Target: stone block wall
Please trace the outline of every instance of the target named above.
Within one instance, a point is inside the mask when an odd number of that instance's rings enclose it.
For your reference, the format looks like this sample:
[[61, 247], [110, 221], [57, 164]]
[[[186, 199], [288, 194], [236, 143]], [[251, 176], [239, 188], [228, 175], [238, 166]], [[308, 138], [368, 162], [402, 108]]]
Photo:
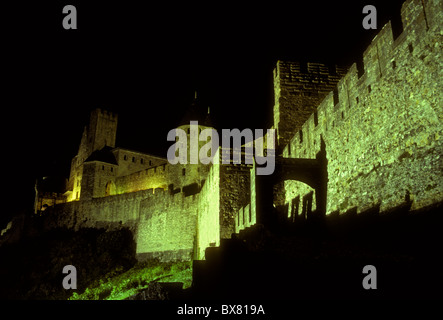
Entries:
[[137, 259], [142, 260], [152, 258], [158, 258], [162, 261], [179, 260], [190, 260], [193, 256], [197, 221], [198, 195], [194, 195], [185, 197], [184, 193], [171, 194], [167, 191], [159, 190], [157, 192], [141, 202], [140, 207], [140, 218], [138, 225], [136, 239], [137, 246], [136, 249]]
[[170, 147], [175, 148], [176, 155], [179, 159], [178, 163], [169, 167], [168, 185], [171, 185], [173, 189], [181, 189], [187, 186], [196, 184], [201, 187], [210, 169], [211, 165], [209, 164], [204, 164], [199, 161], [199, 157], [202, 147], [207, 144], [207, 140], [212, 140], [207, 138], [203, 141], [200, 141], [200, 135], [204, 130], [213, 129], [200, 124], [197, 125], [198, 121], [194, 121], [197, 123], [180, 125], [177, 129], [186, 133], [186, 141], [181, 141], [176, 136], [176, 143]]
[[59, 204], [55, 206], [45, 213], [46, 223], [46, 228], [66, 227], [67, 228], [77, 230], [81, 228], [93, 228], [98, 227], [111, 228], [124, 226], [135, 229], [139, 216], [140, 202], [147, 198], [152, 197], [154, 190], [150, 189], [136, 192], [100, 198], [95, 198], [88, 200], [76, 201]]
[[106, 110], [102, 110], [98, 108], [91, 112], [90, 121], [88, 128], [88, 136], [90, 139], [88, 142], [88, 154], [91, 154], [93, 151], [102, 149], [104, 146], [115, 147], [116, 134], [117, 130], [118, 119], [118, 115], [113, 113]]
[[252, 217], [251, 225], [253, 225], [258, 222], [257, 215], [256, 191], [256, 170], [255, 161], [253, 165], [250, 169], [250, 213]]
[[117, 229], [124, 227], [133, 231], [136, 244], [137, 259], [142, 260], [150, 258], [157, 258], [162, 261], [181, 260], [189, 260], [193, 256], [197, 219], [198, 195], [185, 197], [183, 193], [172, 194], [162, 189], [149, 189], [140, 191], [81, 201], [77, 201], [56, 205], [45, 213], [45, 229], [65, 227], [71, 229], [77, 230], [81, 228], [94, 228]]
[[235, 219], [235, 233], [239, 233], [242, 230], [246, 228], [256, 224], [255, 215], [254, 217], [251, 213], [251, 206], [252, 205], [248, 204], [246, 206], [241, 208], [238, 212]]
[[117, 177], [125, 176], [151, 168], [162, 165], [167, 163], [167, 159], [151, 155], [136, 151], [120, 148], [116, 148], [112, 150], [112, 151], [118, 164]]
[[167, 189], [167, 183], [168, 171], [170, 168], [170, 164], [164, 164], [158, 166], [136, 172], [129, 175], [117, 177], [115, 180], [115, 186], [116, 194], [120, 194], [154, 188], [160, 188]]
[[250, 178], [252, 165], [238, 164], [221, 164], [221, 157], [223, 152], [220, 147], [215, 156], [220, 161], [211, 166], [206, 180], [199, 194], [199, 203], [197, 237], [197, 246], [196, 259], [204, 259], [205, 255], [205, 250], [207, 247], [220, 245], [220, 239], [229, 239], [236, 230], [236, 219], [238, 211], [250, 203]]
[[95, 187], [96, 187], [97, 182], [95, 178], [96, 172], [96, 162], [88, 162], [90, 163], [85, 163], [82, 167], [83, 169], [81, 183], [81, 199], [84, 200], [88, 200], [93, 198], [94, 196], [93, 192]]
[[[220, 245], [220, 170], [220, 164], [216, 163], [210, 166], [209, 172], [200, 192], [198, 202], [198, 209], [197, 232], [196, 236], [197, 244], [195, 256], [196, 259], [201, 260], [205, 258], [205, 250], [207, 247]], [[214, 157], [219, 158], [219, 152], [218, 150]]]
[[[313, 158], [320, 149], [321, 137], [325, 141], [328, 164], [327, 214], [338, 211], [342, 213], [354, 208], [359, 212], [380, 205], [380, 210], [385, 211], [412, 200], [412, 209], [417, 209], [443, 200], [443, 163], [442, 159], [443, 149], [441, 134], [443, 130], [442, 77], [443, 64], [442, 53], [442, 30], [443, 12], [441, 1], [430, 1], [410, 0], [403, 4], [402, 11], [403, 33], [394, 40], [390, 23], [386, 24], [363, 54], [364, 72], [359, 78], [356, 64], [352, 65], [349, 71], [337, 84], [338, 102], [331, 91], [291, 140], [284, 150], [284, 156], [298, 158]], [[313, 190], [297, 181], [285, 181], [286, 201], [289, 205], [296, 196], [304, 197]]]
[[253, 165], [241, 164], [234, 164], [224, 164], [220, 166], [220, 237], [223, 239], [231, 238], [232, 233], [235, 233], [235, 217], [237, 212], [243, 207], [250, 203], [250, 170]]
[[83, 165], [83, 171], [81, 181], [81, 187], [83, 191], [81, 192], [80, 197], [83, 200], [87, 200], [98, 197], [103, 197], [107, 195], [107, 189], [108, 183], [113, 182], [115, 179], [117, 169], [117, 165], [107, 163], [99, 161], [93, 161], [89, 162], [85, 162]]
[[301, 127], [329, 91], [334, 90], [338, 81], [345, 73], [345, 69], [335, 66], [329, 66], [319, 63], [312, 63], [302, 64], [298, 62], [292, 62], [278, 61], [274, 73], [274, 97], [275, 101], [274, 108], [274, 127], [277, 131], [277, 136], [278, 154], [287, 145], [292, 137]]

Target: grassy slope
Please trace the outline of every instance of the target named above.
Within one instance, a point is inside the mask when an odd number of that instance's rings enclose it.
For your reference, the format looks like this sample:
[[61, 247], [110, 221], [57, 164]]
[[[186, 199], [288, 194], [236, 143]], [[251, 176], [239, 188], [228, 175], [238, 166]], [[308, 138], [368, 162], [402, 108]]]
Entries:
[[68, 299], [73, 300], [123, 300], [147, 288], [149, 283], [153, 281], [162, 282], [183, 282], [183, 288], [187, 288], [191, 286], [192, 276], [191, 262], [161, 263], [154, 261], [147, 262], [138, 264], [125, 272], [118, 274], [118, 272], [109, 274], [93, 282], [82, 294], [75, 293]]
[[[69, 299], [123, 299], [147, 287], [150, 281], [183, 282], [185, 287], [189, 287], [192, 280], [191, 263], [160, 263], [153, 261], [137, 264], [135, 257], [135, 245], [131, 231], [124, 229], [116, 231], [106, 231], [102, 229], [83, 229], [76, 232], [64, 229], [54, 230], [31, 237], [25, 237], [16, 244], [0, 246], [0, 299], [64, 300]], [[76, 267], [77, 273], [77, 290], [65, 290], [62, 285], [63, 278], [67, 275], [62, 272], [64, 265], [72, 265]]]

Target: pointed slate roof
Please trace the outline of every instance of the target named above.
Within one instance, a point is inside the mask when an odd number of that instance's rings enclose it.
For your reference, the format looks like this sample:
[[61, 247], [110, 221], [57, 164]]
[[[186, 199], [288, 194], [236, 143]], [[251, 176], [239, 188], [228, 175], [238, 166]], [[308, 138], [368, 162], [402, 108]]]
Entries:
[[108, 146], [106, 146], [99, 150], [96, 150], [93, 152], [91, 154], [85, 161], [86, 162], [98, 161], [116, 165], [118, 165], [118, 164], [114, 155], [112, 152], [113, 148]]
[[209, 107], [204, 107], [196, 96], [195, 96], [193, 101], [183, 117], [179, 123], [179, 126], [184, 125], [189, 125], [191, 120], [192, 121], [198, 121], [198, 124], [201, 125], [208, 127], [213, 127], [213, 122], [211, 119], [209, 111]]

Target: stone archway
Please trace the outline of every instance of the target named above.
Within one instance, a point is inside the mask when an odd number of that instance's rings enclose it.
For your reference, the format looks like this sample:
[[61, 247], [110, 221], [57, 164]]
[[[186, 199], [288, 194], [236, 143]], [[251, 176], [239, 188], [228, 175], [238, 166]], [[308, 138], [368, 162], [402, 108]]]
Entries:
[[[307, 218], [320, 218], [325, 216], [326, 212], [328, 175], [327, 168], [326, 148], [325, 143], [321, 137], [321, 147], [315, 159], [299, 158], [285, 158], [281, 156], [276, 156], [275, 161], [275, 169], [274, 174], [267, 176], [256, 176], [256, 192], [257, 214], [259, 220], [265, 224], [273, 220], [269, 214], [274, 211], [273, 196], [273, 186], [284, 181], [292, 180], [301, 182], [312, 188], [314, 192], [309, 192], [304, 195], [300, 194], [300, 203], [303, 215]], [[313, 200], [316, 206], [315, 211], [312, 210]], [[285, 206], [291, 206], [291, 203]], [[285, 207], [283, 210], [289, 210]]]

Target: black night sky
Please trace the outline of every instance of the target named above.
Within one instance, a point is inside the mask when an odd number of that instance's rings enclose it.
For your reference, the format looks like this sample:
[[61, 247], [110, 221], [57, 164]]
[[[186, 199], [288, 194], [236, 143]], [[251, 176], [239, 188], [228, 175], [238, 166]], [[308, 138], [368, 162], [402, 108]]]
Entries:
[[[5, 201], [17, 207], [33, 205], [33, 183], [36, 177], [55, 173], [67, 175], [71, 159], [77, 152], [83, 128], [91, 110], [98, 107], [114, 111], [120, 114], [116, 145], [164, 156], [169, 145], [166, 140], [167, 131], [175, 127], [192, 100], [196, 89], [203, 104], [208, 105], [219, 128], [267, 128], [270, 121], [273, 98], [272, 70], [277, 59], [333, 63], [348, 67], [359, 58], [373, 37], [390, 18], [399, 21], [402, 0], [389, 1], [330, 1], [326, 2], [310, 1], [302, 6], [301, 1], [255, 1], [248, 4], [228, 1], [180, 2], [92, 1], [52, 2], [43, 1], [2, 5], [2, 100], [3, 172], [7, 172], [4, 181], [6, 189]], [[367, 4], [376, 5], [378, 17], [378, 30], [365, 30], [362, 26], [362, 8]], [[78, 30], [64, 30], [62, 8], [68, 4], [76, 5], [78, 13]]]

